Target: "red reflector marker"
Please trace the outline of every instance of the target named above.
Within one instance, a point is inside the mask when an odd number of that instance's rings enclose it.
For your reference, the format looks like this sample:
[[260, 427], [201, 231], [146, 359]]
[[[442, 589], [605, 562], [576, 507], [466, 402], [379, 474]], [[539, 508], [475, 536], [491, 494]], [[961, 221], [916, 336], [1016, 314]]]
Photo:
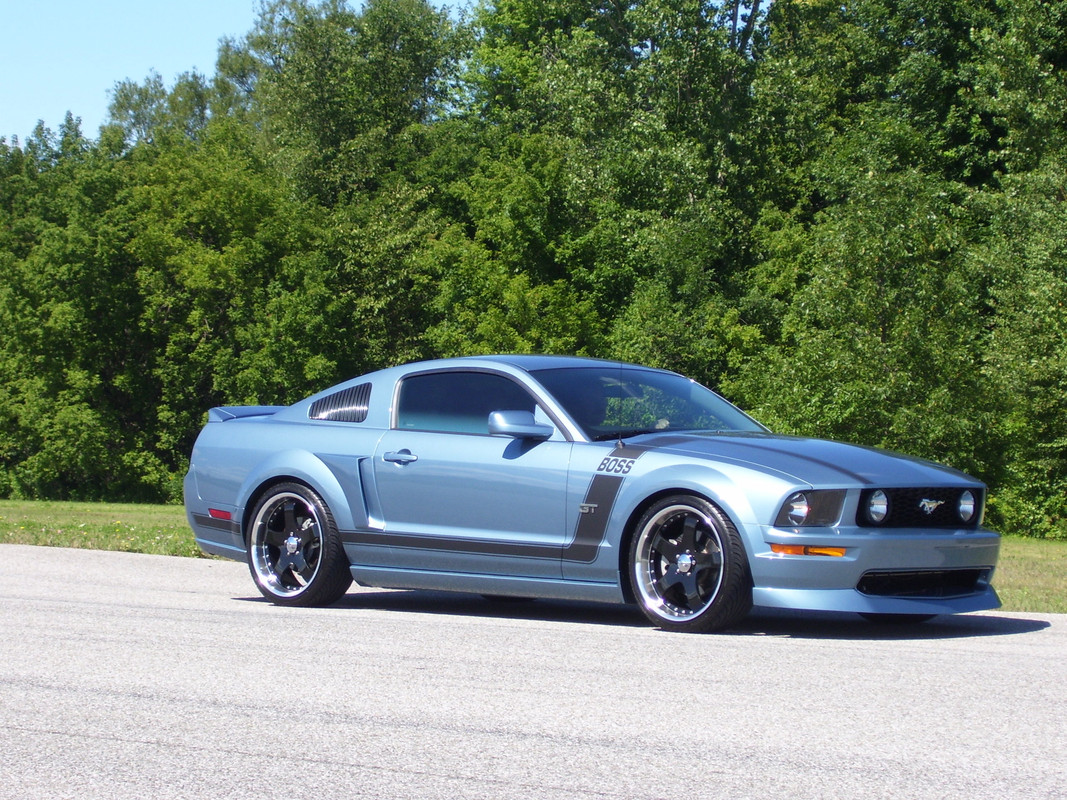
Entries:
[[230, 521], [232, 518], [231, 512], [219, 509], [209, 508], [208, 512], [210, 517], [214, 519]]

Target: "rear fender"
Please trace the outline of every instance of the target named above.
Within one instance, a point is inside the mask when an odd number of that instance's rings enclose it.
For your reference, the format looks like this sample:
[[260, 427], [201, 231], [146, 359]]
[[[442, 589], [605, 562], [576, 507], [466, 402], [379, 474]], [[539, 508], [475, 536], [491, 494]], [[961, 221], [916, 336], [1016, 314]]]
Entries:
[[[273, 454], [259, 465], [248, 475], [239, 492], [239, 514], [243, 521], [242, 530], [247, 531], [248, 518], [262, 493], [271, 485], [291, 480], [307, 484], [321, 496], [328, 506], [339, 529], [348, 530], [366, 526], [366, 511], [362, 503], [350, 503], [350, 496], [360, 497], [358, 458], [344, 459], [352, 464], [329, 464], [314, 454], [304, 450], [290, 450]], [[349, 485], [343, 487], [342, 480]]]

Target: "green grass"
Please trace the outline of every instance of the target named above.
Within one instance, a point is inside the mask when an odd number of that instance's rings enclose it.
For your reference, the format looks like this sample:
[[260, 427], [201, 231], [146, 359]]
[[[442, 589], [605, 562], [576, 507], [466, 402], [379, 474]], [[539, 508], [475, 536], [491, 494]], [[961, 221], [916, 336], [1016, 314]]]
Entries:
[[[11, 543], [121, 551], [181, 556], [201, 556], [180, 506], [0, 500], [0, 543]], [[1004, 603], [1003, 610], [1031, 612], [1067, 613], [1067, 542], [1004, 537], [994, 583]]]
[[181, 556], [199, 556], [200, 552], [195, 544], [182, 507], [158, 505], [0, 500], [0, 543], [9, 543], [119, 551]]
[[1042, 540], [1017, 537], [1003, 537], [1001, 551], [993, 583], [1001, 597], [1005, 610], [1057, 613], [1067, 613], [1067, 540]]

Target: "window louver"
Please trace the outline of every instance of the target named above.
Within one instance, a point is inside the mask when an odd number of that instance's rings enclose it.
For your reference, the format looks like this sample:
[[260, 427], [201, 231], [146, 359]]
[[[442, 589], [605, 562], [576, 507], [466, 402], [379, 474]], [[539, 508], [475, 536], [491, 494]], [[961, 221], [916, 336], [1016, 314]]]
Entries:
[[359, 423], [364, 421], [367, 417], [371, 388], [370, 382], [345, 389], [318, 400], [312, 404], [309, 414], [310, 419]]

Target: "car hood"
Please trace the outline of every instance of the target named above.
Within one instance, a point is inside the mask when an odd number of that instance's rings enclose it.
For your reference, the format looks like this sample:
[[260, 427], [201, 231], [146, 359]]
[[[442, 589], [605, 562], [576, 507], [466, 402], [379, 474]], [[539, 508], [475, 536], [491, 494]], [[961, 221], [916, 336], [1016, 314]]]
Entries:
[[684, 456], [724, 460], [747, 465], [762, 471], [774, 471], [811, 485], [846, 488], [854, 486], [913, 487], [966, 484], [980, 486], [979, 481], [959, 471], [928, 461], [878, 449], [825, 440], [758, 433], [667, 433], [649, 434], [629, 440], [634, 444]]

